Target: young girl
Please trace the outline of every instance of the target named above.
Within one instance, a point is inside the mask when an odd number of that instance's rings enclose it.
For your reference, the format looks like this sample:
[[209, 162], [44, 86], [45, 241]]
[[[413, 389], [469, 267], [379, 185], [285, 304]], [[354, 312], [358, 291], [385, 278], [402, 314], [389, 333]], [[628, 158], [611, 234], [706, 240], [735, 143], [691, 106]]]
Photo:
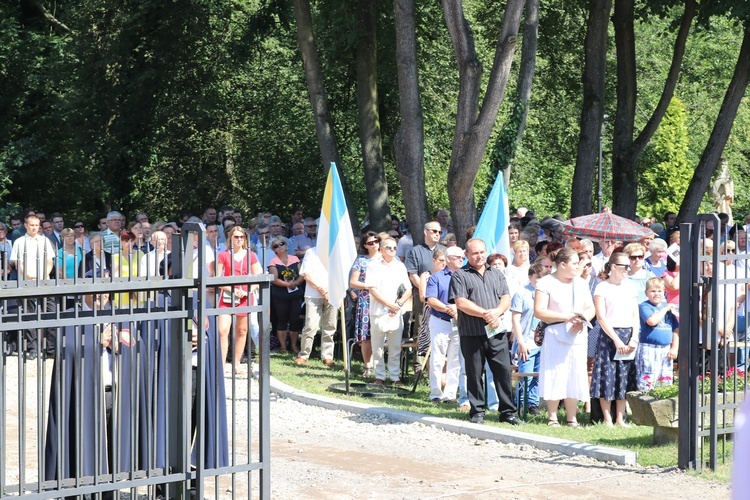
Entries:
[[652, 278], [647, 281], [646, 292], [648, 299], [640, 304], [639, 308], [641, 325], [640, 336], [640, 341], [636, 355], [636, 362], [638, 377], [638, 390], [649, 390], [658, 382], [663, 385], [671, 385], [673, 380], [673, 360], [677, 357], [679, 341], [679, 323], [673, 312], [675, 305], [666, 302], [664, 294], [664, 284], [661, 278]]

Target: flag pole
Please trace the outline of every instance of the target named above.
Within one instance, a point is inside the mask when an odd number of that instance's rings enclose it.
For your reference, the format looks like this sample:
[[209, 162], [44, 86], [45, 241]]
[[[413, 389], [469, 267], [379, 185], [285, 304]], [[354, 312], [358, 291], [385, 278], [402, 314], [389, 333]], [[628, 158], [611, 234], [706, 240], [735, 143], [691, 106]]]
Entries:
[[349, 351], [348, 347], [346, 327], [345, 308], [342, 300], [339, 308], [341, 324], [343, 357], [344, 367], [346, 396], [350, 394], [350, 368]]

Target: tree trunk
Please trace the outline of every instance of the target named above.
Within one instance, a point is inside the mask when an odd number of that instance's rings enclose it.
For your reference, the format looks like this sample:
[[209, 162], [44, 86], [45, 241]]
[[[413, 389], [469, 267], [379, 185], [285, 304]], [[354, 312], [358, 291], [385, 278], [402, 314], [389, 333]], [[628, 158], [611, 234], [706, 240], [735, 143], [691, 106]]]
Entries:
[[633, 20], [634, 10], [633, 0], [616, 0], [614, 20], [618, 67], [617, 79], [618, 108], [614, 126], [612, 167], [613, 171], [613, 212], [629, 218], [635, 218], [638, 198], [636, 162], [638, 158], [653, 136], [665, 114], [674, 93], [680, 72], [687, 38], [697, 7], [695, 0], [685, 0], [685, 8], [675, 43], [671, 65], [660, 99], [649, 120], [637, 138], [633, 140], [637, 94], [635, 66], [635, 40]]
[[324, 171], [327, 176], [332, 162], [337, 165], [354, 233], [357, 234], [359, 226], [356, 215], [356, 211], [348, 188], [348, 184], [341, 168], [342, 167], [338, 153], [333, 121], [329, 111], [327, 96], [323, 82], [323, 77], [319, 62], [314, 34], [311, 9], [309, 0], [294, 0], [294, 9], [297, 31], [297, 37], [306, 77], [307, 86], [315, 123], [317, 137]]
[[506, 4], [487, 90], [481, 108], [478, 108], [482, 68], [477, 58], [470, 26], [464, 16], [461, 0], [442, 0], [444, 14], [453, 45], [459, 72], [459, 90], [456, 126], [448, 175], [448, 191], [455, 231], [460, 244], [464, 243], [466, 229], [476, 223], [476, 211], [473, 189], [475, 179], [485, 153], [488, 141], [502, 103], [515, 49], [524, 0], [509, 0]]
[[396, 41], [396, 60], [398, 79], [401, 121], [395, 137], [394, 146], [396, 167], [402, 191], [407, 220], [415, 245], [423, 242], [423, 233], [421, 229], [429, 219], [425, 183], [424, 160], [424, 120], [419, 91], [414, 0], [394, 0], [394, 6]]
[[368, 204], [370, 227], [377, 232], [390, 230], [390, 225], [387, 182], [386, 182], [382, 156], [382, 146], [379, 119], [377, 81], [377, 29], [376, 0], [359, 0], [358, 16], [359, 36], [356, 53], [358, 121]]
[[634, 21], [634, 0], [615, 0], [614, 14], [613, 19], [615, 38], [617, 69], [617, 83], [616, 87], [617, 105], [613, 126], [612, 161], [613, 213], [632, 219], [635, 215], [637, 201], [637, 180], [634, 165], [634, 160], [631, 156], [631, 147], [633, 140], [637, 89], [636, 74]]
[[733, 76], [726, 93], [717, 119], [707, 144], [696, 168], [679, 211], [678, 220], [682, 222], [689, 222], [697, 213], [702, 199], [709, 187], [711, 178], [716, 169], [731, 131], [740, 104], [745, 94], [750, 73], [750, 21], [744, 21], [745, 25], [742, 45]]
[[[527, 0], [525, 12], [523, 39], [519, 77], [517, 88], [517, 105], [521, 106], [521, 115], [513, 149], [514, 153], [522, 138], [528, 111], [528, 105], [534, 76], [538, 41], [539, 13], [539, 0]], [[511, 174], [511, 155], [502, 170], [504, 174], [504, 180], [507, 188]]]
[[576, 165], [573, 178], [571, 197], [571, 218], [592, 213], [591, 188], [594, 183], [594, 174], [596, 170], [604, 112], [607, 41], [609, 18], [612, 6], [612, 0], [590, 0], [584, 52], [583, 89], [583, 98], [580, 129]]

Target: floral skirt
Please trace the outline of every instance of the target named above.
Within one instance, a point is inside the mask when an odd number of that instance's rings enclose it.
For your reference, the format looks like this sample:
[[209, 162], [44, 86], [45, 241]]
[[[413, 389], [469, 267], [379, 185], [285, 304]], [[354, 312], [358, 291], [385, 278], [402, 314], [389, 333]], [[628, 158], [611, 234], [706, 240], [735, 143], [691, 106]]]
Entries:
[[[637, 377], [635, 360], [621, 361], [615, 361], [614, 357], [617, 351], [614, 341], [601, 329], [597, 342], [597, 349], [595, 357], [590, 393], [592, 398], [601, 398], [606, 401], [625, 400], [627, 392], [637, 390]], [[624, 343], [632, 334], [632, 328], [613, 328]]]

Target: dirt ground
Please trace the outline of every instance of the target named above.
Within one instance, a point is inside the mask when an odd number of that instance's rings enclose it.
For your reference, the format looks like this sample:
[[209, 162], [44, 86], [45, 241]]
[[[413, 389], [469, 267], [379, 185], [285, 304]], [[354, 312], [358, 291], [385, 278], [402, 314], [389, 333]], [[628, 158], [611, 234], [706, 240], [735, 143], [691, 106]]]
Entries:
[[349, 498], [472, 498], [478, 495], [487, 498], [540, 499], [552, 498], [617, 499], [670, 498], [720, 499], [729, 497], [729, 487], [684, 474], [678, 470], [617, 466], [603, 463], [584, 457], [571, 457], [539, 450], [529, 446], [508, 445], [491, 441], [481, 441], [419, 424], [394, 423], [385, 418], [360, 416], [308, 406], [286, 399], [278, 399], [272, 405], [272, 478], [274, 498], [344, 499]]
[[[392, 422], [382, 414], [363, 416], [305, 405], [286, 398], [271, 397], [271, 498], [336, 499], [365, 498], [401, 499], [473, 498], [479, 495], [485, 498], [540, 499], [625, 499], [672, 498], [723, 499], [730, 497], [728, 486], [687, 475], [675, 469], [665, 470], [654, 468], [615, 466], [579, 456], [571, 457], [539, 450], [527, 445], [508, 445], [493, 441], [478, 440], [416, 423], [408, 424]], [[5, 427], [1, 429], [6, 441], [2, 452], [5, 484], [16, 484], [23, 473], [23, 482], [35, 481], [38, 475], [38, 463], [36, 430], [46, 424], [46, 402], [40, 394], [35, 365], [27, 365], [27, 385], [22, 396], [13, 380], [18, 372], [17, 357], [5, 358]], [[235, 387], [236, 415], [230, 433], [238, 443], [247, 443], [248, 429], [256, 436], [258, 419], [247, 414], [257, 412], [257, 382], [251, 382], [252, 397], [247, 397], [247, 379], [239, 379]], [[258, 497], [258, 474], [221, 478], [217, 488], [214, 481], [206, 481], [206, 497], [211, 498], [231, 498], [233, 489], [237, 498]], [[22, 436], [28, 444], [24, 470], [19, 469], [18, 439]], [[235, 455], [238, 461], [247, 461], [247, 447], [238, 444]], [[49, 360], [45, 365], [47, 384], [51, 367]], [[231, 397], [231, 382], [227, 380], [227, 396]]]

